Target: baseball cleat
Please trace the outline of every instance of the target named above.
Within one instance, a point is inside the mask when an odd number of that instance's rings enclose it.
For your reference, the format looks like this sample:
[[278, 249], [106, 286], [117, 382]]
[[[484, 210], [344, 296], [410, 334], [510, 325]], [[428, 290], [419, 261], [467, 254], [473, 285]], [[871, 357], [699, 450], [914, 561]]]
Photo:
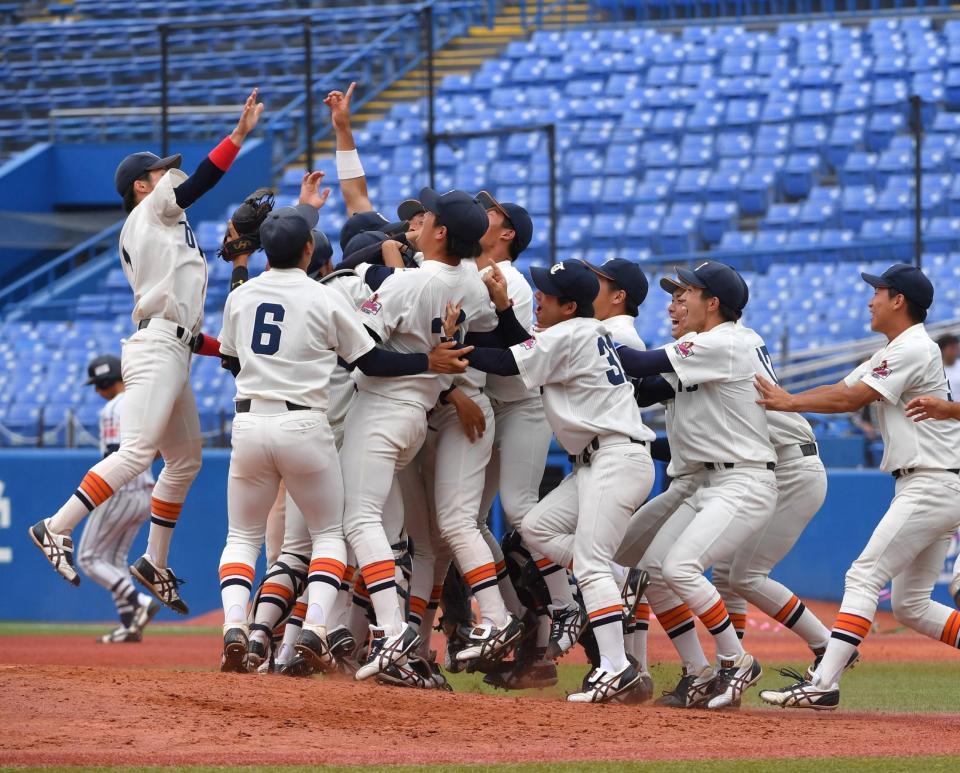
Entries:
[[263, 673], [262, 669], [265, 663], [267, 666], [267, 673], [269, 669], [270, 654], [268, 645], [260, 638], [255, 636], [251, 636], [248, 643], [247, 664], [247, 668], [249, 672]]
[[717, 682], [717, 675], [712, 667], [706, 666], [698, 673], [689, 671], [685, 665], [681, 678], [673, 691], [663, 693], [661, 697], [655, 700], [655, 705], [677, 708], [695, 708], [704, 704], [713, 696]]
[[558, 606], [550, 605], [548, 609], [551, 617], [551, 625], [550, 636], [546, 654], [548, 659], [555, 660], [561, 656], [574, 646], [580, 637], [586, 621], [585, 616], [579, 605], [573, 604], [572, 605]]
[[142, 633], [144, 629], [153, 619], [159, 612], [162, 606], [157, 600], [153, 599], [146, 604], [138, 606], [134, 614], [134, 618], [131, 627]]
[[353, 656], [357, 647], [357, 642], [353, 635], [346, 626], [340, 626], [327, 633], [327, 642], [329, 650], [332, 656], [338, 661], [344, 658], [349, 658]]
[[648, 701], [653, 697], [654, 687], [652, 676], [647, 672], [640, 672], [640, 680], [633, 688], [624, 693], [615, 700], [615, 702], [624, 704], [635, 705], [644, 703]]
[[750, 687], [758, 683], [762, 675], [762, 669], [758, 661], [748, 653], [743, 653], [738, 658], [721, 660], [715, 692], [706, 705], [707, 709], [739, 708], [743, 692]]
[[435, 664], [415, 654], [410, 654], [404, 664], [392, 664], [376, 675], [375, 679], [378, 683], [396, 686], [420, 689], [439, 689], [452, 692], [452, 688], [447, 682]]
[[623, 621], [633, 621], [638, 603], [650, 581], [649, 574], [644, 570], [633, 568], [628, 573], [621, 590], [621, 597], [623, 609]]
[[[805, 680], [813, 683], [815, 674], [823, 658], [824, 652], [815, 655], [815, 660], [811, 666], [807, 668], [804, 676]], [[847, 662], [844, 668], [845, 671], [853, 668], [859, 660], [860, 655], [858, 650], [854, 650]]]
[[96, 640], [100, 643], [131, 643], [140, 642], [142, 638], [141, 632], [133, 627], [128, 628], [121, 625], [109, 633], [104, 635]]
[[222, 672], [247, 673], [246, 663], [248, 644], [248, 636], [245, 627], [224, 625], [223, 647], [220, 670]]
[[185, 582], [176, 577], [172, 569], [156, 567], [148, 555], [143, 555], [134, 562], [129, 568], [132, 575], [159, 601], [178, 614], [185, 615], [189, 612], [187, 605], [180, 597], [178, 587]]
[[294, 648], [298, 658], [305, 660], [309, 666], [311, 673], [325, 672], [330, 670], [334, 667], [335, 663], [328, 644], [325, 627], [305, 623]]
[[80, 577], [75, 567], [73, 558], [74, 548], [72, 538], [66, 535], [55, 533], [49, 530], [45, 520], [40, 520], [28, 530], [30, 538], [41, 551], [46, 559], [60, 576], [75, 586], [80, 585]]
[[550, 660], [538, 663], [528, 664], [513, 662], [501, 663], [505, 667], [498, 671], [492, 671], [485, 676], [483, 682], [495, 688], [507, 690], [540, 689], [551, 687], [558, 683], [557, 665]]
[[355, 677], [358, 681], [366, 679], [384, 671], [391, 665], [404, 663], [407, 655], [416, 647], [420, 640], [419, 634], [408, 624], [403, 624], [398, 634], [387, 636], [382, 629], [371, 626], [371, 636], [367, 659], [357, 670]]
[[600, 668], [593, 669], [584, 680], [582, 691], [567, 696], [567, 701], [571, 702], [592, 703], [603, 703], [610, 702], [627, 692], [640, 682], [640, 676], [632, 664], [628, 664], [617, 672], [610, 672]]
[[815, 685], [806, 679], [799, 673], [790, 669], [781, 669], [780, 674], [786, 677], [796, 679], [795, 683], [776, 690], [762, 690], [759, 695], [763, 702], [783, 708], [805, 708], [817, 710], [835, 710], [839, 704], [840, 693], [837, 687], [826, 689]]
[[960, 572], [957, 572], [952, 579], [949, 586], [949, 590], [954, 600], [955, 605], [960, 609]]
[[446, 645], [444, 659], [444, 669], [451, 673], [458, 673], [464, 670], [465, 664], [458, 659], [459, 652], [463, 650], [465, 646], [465, 632], [471, 630], [464, 626], [454, 632], [446, 637]]
[[465, 647], [456, 654], [457, 660], [462, 663], [467, 661], [476, 660], [491, 662], [503, 659], [521, 638], [523, 630], [519, 620], [511, 614], [507, 623], [503, 628], [490, 625], [481, 625], [472, 627], [468, 632], [464, 632], [466, 640]]

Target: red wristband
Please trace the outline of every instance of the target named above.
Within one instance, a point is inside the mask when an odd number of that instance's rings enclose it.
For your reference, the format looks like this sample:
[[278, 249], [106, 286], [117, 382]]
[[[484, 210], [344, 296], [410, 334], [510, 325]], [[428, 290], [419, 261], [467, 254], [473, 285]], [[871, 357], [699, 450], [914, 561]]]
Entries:
[[240, 149], [227, 135], [208, 155], [212, 163], [223, 172], [227, 171], [238, 154]]
[[215, 337], [208, 335], [202, 334], [202, 341], [196, 350], [196, 354], [203, 356], [220, 356], [220, 343]]

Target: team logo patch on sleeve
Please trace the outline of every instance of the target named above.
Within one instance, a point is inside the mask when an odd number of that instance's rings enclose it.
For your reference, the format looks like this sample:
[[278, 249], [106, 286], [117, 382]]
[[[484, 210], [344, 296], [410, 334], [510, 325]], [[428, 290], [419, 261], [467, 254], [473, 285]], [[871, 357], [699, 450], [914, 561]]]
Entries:
[[379, 294], [375, 294], [361, 304], [360, 309], [363, 313], [370, 315], [376, 315], [382, 310], [382, 304], [377, 299]]
[[536, 341], [534, 338], [530, 338], [520, 344], [521, 347], [527, 350], [531, 350], [536, 346]]
[[872, 369], [872, 377], [879, 379], [886, 379], [891, 374], [892, 370], [888, 365], [887, 361], [883, 360], [878, 367]]
[[688, 342], [677, 343], [674, 347], [675, 351], [680, 358], [688, 358], [694, 354], [694, 342]]

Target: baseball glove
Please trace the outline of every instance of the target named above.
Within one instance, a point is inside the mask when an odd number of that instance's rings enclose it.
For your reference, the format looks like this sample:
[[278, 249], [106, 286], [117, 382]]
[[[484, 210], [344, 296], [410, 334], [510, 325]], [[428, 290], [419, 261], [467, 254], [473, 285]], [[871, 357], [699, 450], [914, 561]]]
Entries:
[[236, 209], [230, 219], [238, 236], [234, 239], [229, 238], [229, 233], [225, 235], [218, 255], [226, 261], [231, 262], [239, 255], [252, 253], [260, 248], [259, 228], [274, 206], [274, 192], [267, 188], [260, 188], [251, 193]]

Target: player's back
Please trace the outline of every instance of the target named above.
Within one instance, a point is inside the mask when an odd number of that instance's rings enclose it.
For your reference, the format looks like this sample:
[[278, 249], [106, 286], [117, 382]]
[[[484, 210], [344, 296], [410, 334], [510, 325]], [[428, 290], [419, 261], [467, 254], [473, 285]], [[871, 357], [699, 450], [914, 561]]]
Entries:
[[166, 172], [154, 188], [128, 215], [120, 234], [119, 246], [122, 269], [134, 293], [135, 304], [132, 317], [135, 324], [149, 318], [161, 318], [174, 322], [195, 334], [201, 327], [207, 280], [206, 261], [187, 220], [185, 211], [177, 204], [175, 190], [188, 176], [177, 168]]
[[272, 269], [247, 282], [228, 295], [220, 340], [222, 353], [239, 358], [240, 371], [237, 377], [237, 399], [279, 400], [326, 410], [328, 406], [330, 377], [337, 365], [338, 355], [348, 362], [354, 361], [373, 347], [373, 342], [360, 324], [352, 307], [339, 292], [309, 279], [301, 269]]

